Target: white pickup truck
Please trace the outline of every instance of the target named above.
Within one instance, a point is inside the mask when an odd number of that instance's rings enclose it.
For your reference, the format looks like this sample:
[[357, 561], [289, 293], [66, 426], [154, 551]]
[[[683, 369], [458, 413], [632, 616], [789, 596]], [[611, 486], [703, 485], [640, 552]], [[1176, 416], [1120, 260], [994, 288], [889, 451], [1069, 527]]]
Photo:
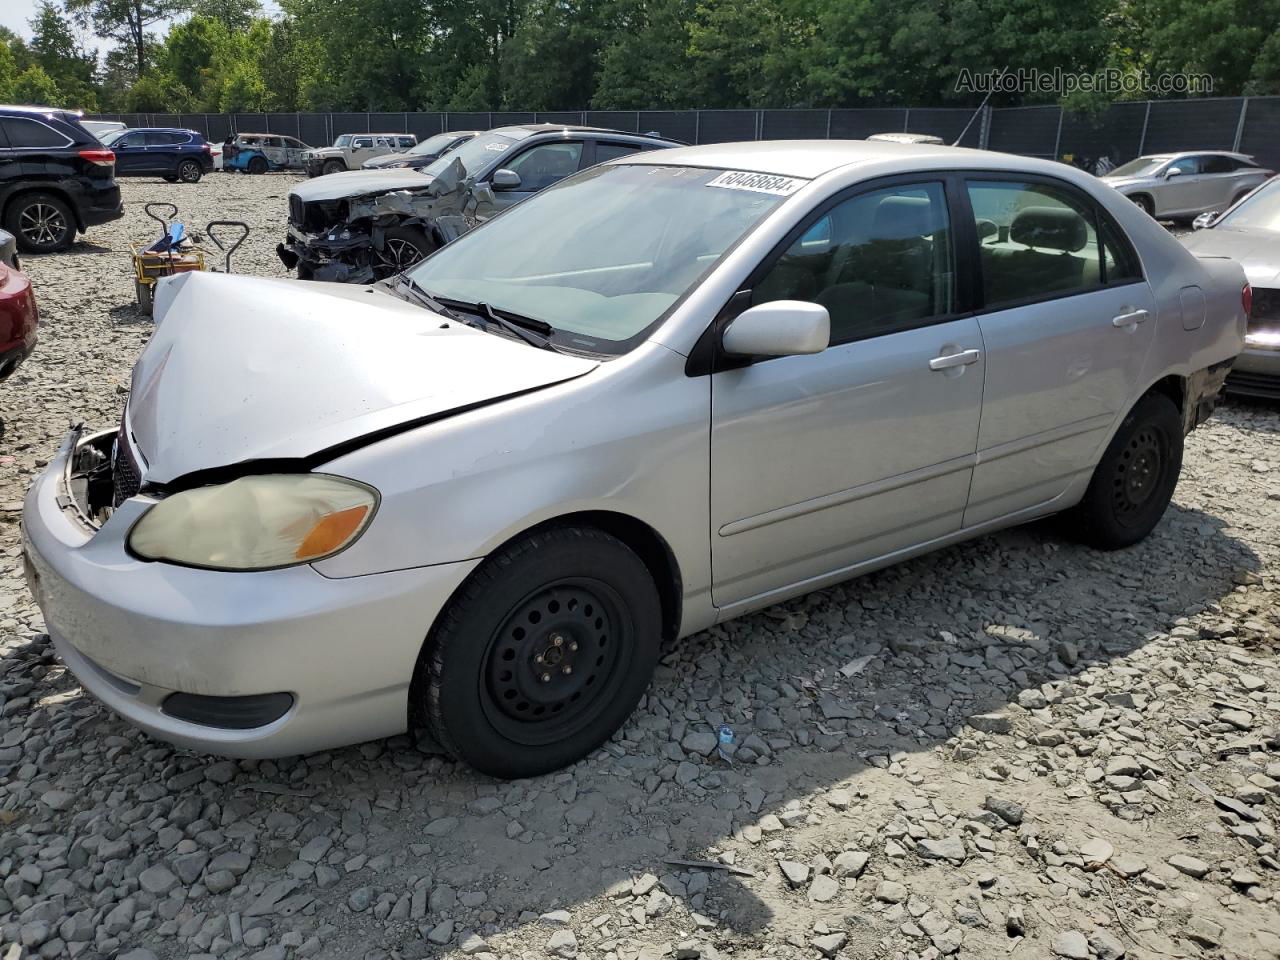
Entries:
[[395, 152], [404, 152], [415, 146], [418, 142], [415, 135], [402, 133], [343, 134], [337, 137], [333, 146], [311, 150], [303, 154], [303, 164], [309, 176], [314, 177], [349, 170], [359, 169], [365, 160]]

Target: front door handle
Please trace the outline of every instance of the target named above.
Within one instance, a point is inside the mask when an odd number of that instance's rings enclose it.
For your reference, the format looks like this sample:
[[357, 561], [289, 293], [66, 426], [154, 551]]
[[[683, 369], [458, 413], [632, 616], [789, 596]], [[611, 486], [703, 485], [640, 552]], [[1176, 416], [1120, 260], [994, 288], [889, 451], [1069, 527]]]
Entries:
[[940, 371], [972, 364], [980, 360], [980, 351], [976, 349], [969, 349], [957, 353], [937, 357], [929, 360], [929, 368], [933, 371]]
[[1149, 316], [1149, 311], [1139, 308], [1113, 317], [1112, 321], [1112, 325], [1118, 328], [1126, 327], [1144, 322]]

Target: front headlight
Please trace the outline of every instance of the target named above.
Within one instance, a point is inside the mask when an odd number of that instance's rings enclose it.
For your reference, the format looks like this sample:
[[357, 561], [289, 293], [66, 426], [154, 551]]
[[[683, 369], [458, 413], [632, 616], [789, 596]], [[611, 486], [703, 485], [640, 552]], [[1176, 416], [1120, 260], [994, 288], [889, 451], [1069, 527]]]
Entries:
[[378, 494], [372, 487], [344, 478], [318, 474], [247, 476], [224, 484], [202, 487], [177, 493], [157, 503], [141, 517], [129, 534], [129, 548], [140, 557], [217, 570], [260, 570], [312, 562], [335, 554], [355, 541], [367, 526], [377, 506]]

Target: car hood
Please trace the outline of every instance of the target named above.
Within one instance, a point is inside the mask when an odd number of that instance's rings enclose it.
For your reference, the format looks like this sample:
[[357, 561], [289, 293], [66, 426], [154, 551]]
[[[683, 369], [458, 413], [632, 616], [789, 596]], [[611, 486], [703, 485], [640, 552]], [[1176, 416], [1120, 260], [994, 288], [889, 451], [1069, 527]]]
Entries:
[[163, 281], [157, 295], [157, 328], [135, 366], [125, 420], [150, 482], [168, 483], [192, 473], [254, 461], [307, 460], [323, 462], [328, 451], [580, 376], [593, 370], [599, 362], [540, 349], [462, 324], [365, 286], [220, 275], [192, 272]]
[[1197, 230], [1181, 239], [1185, 247], [1199, 257], [1220, 257], [1232, 259], [1240, 263], [1250, 283], [1255, 286], [1273, 288], [1280, 286], [1280, 234], [1256, 230], [1239, 230], [1222, 227]]
[[342, 156], [343, 152], [341, 148], [335, 147], [321, 147], [317, 148], [311, 148], [303, 151], [303, 155], [308, 157], [329, 156]]
[[1118, 189], [1143, 185], [1150, 185], [1154, 182], [1154, 178], [1144, 177], [1122, 177], [1104, 176], [1100, 178], [1103, 182], [1112, 187]]
[[335, 173], [315, 178], [299, 184], [290, 191], [290, 196], [296, 196], [304, 202], [331, 200], [402, 189], [423, 189], [430, 183], [432, 178], [414, 169], [399, 168], [390, 170], [366, 169]]
[[385, 168], [397, 163], [402, 163], [408, 160], [416, 159], [416, 157], [408, 157], [405, 152], [398, 152], [385, 154], [365, 160], [360, 167], [365, 170]]

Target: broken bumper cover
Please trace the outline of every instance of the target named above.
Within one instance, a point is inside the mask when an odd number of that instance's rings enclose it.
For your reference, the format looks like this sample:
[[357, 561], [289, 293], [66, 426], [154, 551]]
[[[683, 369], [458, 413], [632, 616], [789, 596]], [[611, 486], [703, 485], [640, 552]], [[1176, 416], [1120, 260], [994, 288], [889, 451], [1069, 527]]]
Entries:
[[96, 532], [82, 523], [70, 505], [63, 478], [73, 442], [70, 437], [28, 494], [22, 514], [27, 577], [57, 651], [85, 689], [115, 712], [158, 738], [201, 751], [232, 757], [273, 757], [298, 754], [398, 734], [408, 729], [409, 686], [420, 648], [435, 616], [477, 560], [349, 578], [327, 578], [310, 566], [244, 573], [217, 572], [137, 560], [126, 551], [127, 532], [152, 502], [143, 496], [130, 499]]
[[1280, 343], [1274, 347], [1248, 346], [1238, 358], [1226, 383], [1226, 390], [1228, 394], [1258, 398], [1280, 400]]
[[276, 252], [286, 269], [298, 271], [299, 279], [353, 283], [371, 283], [376, 279], [372, 263], [373, 252], [371, 236], [364, 233], [354, 233], [345, 238], [331, 238], [319, 235], [304, 235], [290, 229], [284, 242], [277, 245]]

